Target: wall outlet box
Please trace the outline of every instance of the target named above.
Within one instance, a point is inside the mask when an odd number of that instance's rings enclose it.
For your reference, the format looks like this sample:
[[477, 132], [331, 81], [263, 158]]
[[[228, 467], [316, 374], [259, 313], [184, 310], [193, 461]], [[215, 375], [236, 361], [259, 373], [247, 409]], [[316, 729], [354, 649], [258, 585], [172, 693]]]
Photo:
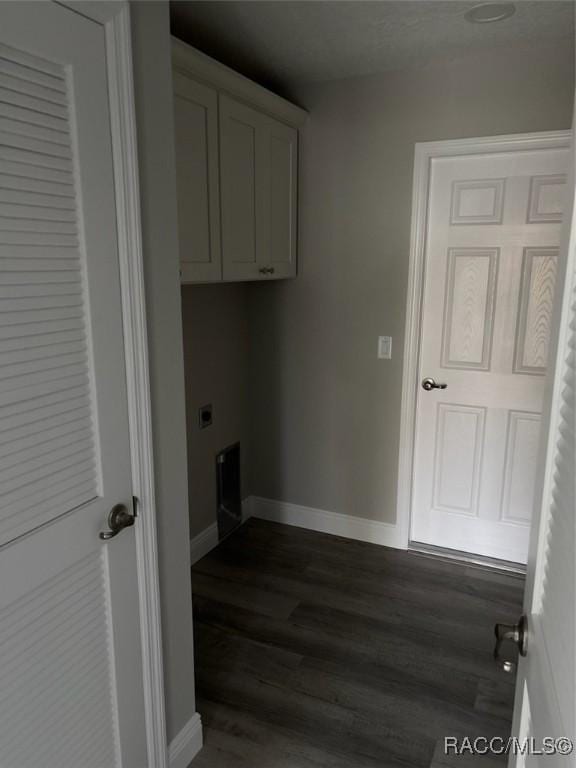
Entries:
[[378, 359], [391, 359], [392, 349], [392, 337], [388, 336], [380, 336], [378, 339]]

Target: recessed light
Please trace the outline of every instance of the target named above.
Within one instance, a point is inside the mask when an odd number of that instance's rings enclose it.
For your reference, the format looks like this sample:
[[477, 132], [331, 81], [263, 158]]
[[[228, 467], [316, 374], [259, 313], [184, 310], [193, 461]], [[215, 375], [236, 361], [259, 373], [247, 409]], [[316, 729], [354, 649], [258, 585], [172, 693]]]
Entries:
[[473, 7], [465, 13], [465, 18], [472, 23], [489, 23], [501, 21], [512, 16], [516, 10], [514, 3], [510, 2], [490, 2], [480, 4]]

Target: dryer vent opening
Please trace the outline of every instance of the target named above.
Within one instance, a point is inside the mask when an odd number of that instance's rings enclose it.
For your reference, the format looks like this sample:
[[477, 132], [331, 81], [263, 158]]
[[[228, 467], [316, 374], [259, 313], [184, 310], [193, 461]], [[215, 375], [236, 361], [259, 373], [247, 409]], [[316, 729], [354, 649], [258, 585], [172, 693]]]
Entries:
[[220, 451], [216, 458], [217, 480], [217, 520], [219, 541], [223, 539], [240, 525], [242, 521], [242, 512], [240, 478], [240, 442]]

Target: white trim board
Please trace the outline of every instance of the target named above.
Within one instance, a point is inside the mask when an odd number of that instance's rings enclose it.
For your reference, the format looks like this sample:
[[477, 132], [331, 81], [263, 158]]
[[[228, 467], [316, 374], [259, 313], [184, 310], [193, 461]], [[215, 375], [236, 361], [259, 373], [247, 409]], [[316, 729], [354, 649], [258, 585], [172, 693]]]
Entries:
[[[243, 514], [243, 523], [251, 517], [294, 526], [347, 538], [399, 549], [406, 549], [402, 533], [396, 525], [304, 506], [287, 502], [252, 496], [247, 498], [242, 502]], [[192, 565], [207, 554], [218, 545], [217, 524], [213, 523], [191, 539], [190, 548]]]
[[411, 501], [413, 470], [413, 456], [420, 347], [420, 315], [422, 304], [430, 168], [432, 159], [436, 158], [495, 153], [541, 150], [570, 147], [571, 141], [571, 130], [534, 133], [417, 143], [415, 149], [412, 204], [411, 238], [406, 308], [406, 323], [402, 387], [401, 418], [397, 495], [397, 526], [402, 548], [409, 547], [411, 517]]
[[218, 529], [215, 521], [190, 540], [190, 557], [191, 565], [193, 565], [218, 545]]
[[203, 745], [202, 727], [200, 714], [196, 712], [171, 742], [169, 746], [168, 757], [168, 762], [169, 768], [188, 768], [193, 759], [200, 751]]
[[352, 539], [400, 549], [406, 548], [401, 532], [396, 525], [304, 506], [286, 502], [257, 497], [250, 497], [252, 516], [262, 519], [308, 529]]
[[124, 10], [106, 25], [106, 39], [109, 52], [109, 83], [118, 224], [119, 253], [127, 376], [133, 493], [138, 499], [139, 522], [136, 526], [136, 537], [143, 660], [143, 671], [146, 711], [149, 766], [164, 768], [167, 763], [167, 745], [159, 583], [154, 470], [145, 291], [141, 224], [130, 18], [128, 3], [121, 3]]
[[[217, 523], [213, 522], [190, 540], [190, 553], [191, 565], [193, 565], [218, 545], [219, 541], [218, 536]], [[253, 497], [247, 497], [242, 502], [242, 525], [252, 514], [252, 501]]]

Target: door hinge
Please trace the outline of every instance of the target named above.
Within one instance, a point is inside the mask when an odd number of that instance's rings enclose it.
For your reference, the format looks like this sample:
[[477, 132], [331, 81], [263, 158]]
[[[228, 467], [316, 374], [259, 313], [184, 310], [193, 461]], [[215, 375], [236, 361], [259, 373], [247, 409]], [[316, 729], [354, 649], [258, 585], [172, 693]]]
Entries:
[[138, 516], [139, 500], [136, 496], [132, 496], [132, 504], [133, 516], [136, 517]]

